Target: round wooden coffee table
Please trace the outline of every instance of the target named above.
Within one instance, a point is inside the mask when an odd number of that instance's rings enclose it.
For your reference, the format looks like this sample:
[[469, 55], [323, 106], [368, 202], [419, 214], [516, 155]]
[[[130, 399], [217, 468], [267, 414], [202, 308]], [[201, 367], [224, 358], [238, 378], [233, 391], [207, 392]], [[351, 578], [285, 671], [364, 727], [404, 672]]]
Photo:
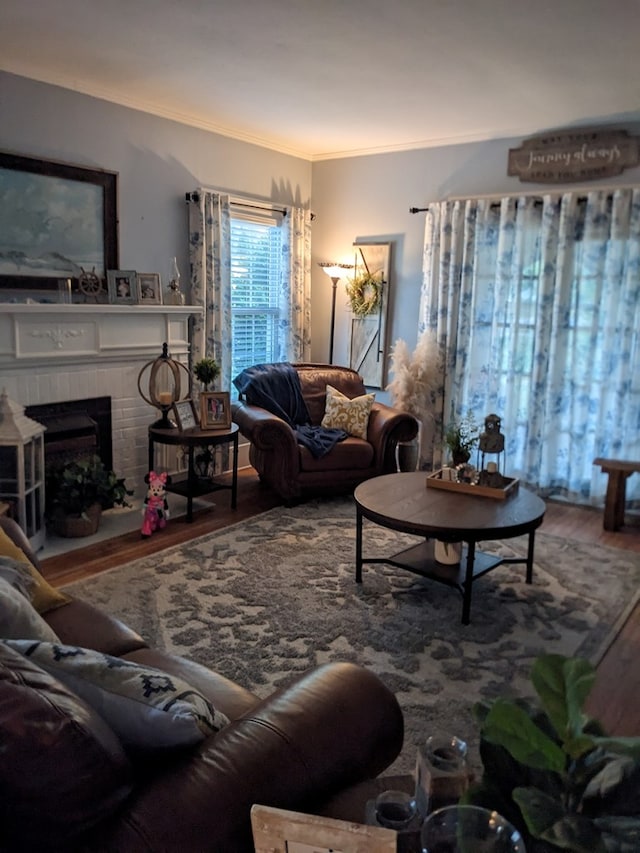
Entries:
[[[469, 624], [473, 582], [499, 565], [510, 563], [526, 563], [526, 583], [532, 583], [535, 530], [542, 524], [546, 508], [544, 501], [523, 487], [501, 500], [426, 487], [426, 472], [387, 474], [365, 481], [356, 488], [354, 494], [357, 512], [356, 541], [356, 582], [362, 583], [362, 566], [366, 563], [387, 563], [459, 589], [463, 597], [462, 624]], [[363, 517], [386, 528], [425, 537], [425, 541], [390, 557], [362, 558]], [[529, 536], [526, 558], [507, 558], [476, 551], [476, 542], [512, 538], [524, 534]], [[466, 545], [459, 565], [448, 566], [435, 562], [432, 538], [448, 542], [462, 541]]]

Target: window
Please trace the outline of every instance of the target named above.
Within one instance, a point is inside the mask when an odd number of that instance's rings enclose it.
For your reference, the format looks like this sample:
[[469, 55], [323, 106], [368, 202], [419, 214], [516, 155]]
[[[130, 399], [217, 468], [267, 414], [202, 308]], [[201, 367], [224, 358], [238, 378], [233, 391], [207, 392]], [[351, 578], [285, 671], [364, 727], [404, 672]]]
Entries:
[[231, 297], [232, 327], [232, 375], [236, 376], [244, 369], [254, 364], [278, 361], [281, 350], [278, 338], [280, 314], [279, 294], [282, 271], [282, 232], [278, 222], [272, 219], [257, 219], [232, 212], [231, 221]]

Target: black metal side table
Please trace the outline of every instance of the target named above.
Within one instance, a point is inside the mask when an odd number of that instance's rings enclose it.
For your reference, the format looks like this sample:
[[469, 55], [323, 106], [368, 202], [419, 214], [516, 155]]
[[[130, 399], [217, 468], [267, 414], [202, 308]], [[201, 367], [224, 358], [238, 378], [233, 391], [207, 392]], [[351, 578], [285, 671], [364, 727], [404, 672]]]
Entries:
[[[187, 498], [187, 508], [186, 521], [191, 523], [193, 499], [220, 489], [231, 489], [231, 509], [237, 509], [237, 479], [239, 427], [233, 422], [229, 428], [219, 429], [203, 430], [198, 427], [182, 431], [178, 429], [161, 429], [151, 426], [148, 431], [149, 443], [148, 451], [149, 470], [154, 470], [155, 454], [155, 444], [188, 447], [188, 465], [187, 476], [173, 481], [167, 488], [168, 492], [178, 494]], [[232, 444], [233, 454], [232, 481], [231, 485], [219, 481], [215, 478], [198, 476], [194, 466], [194, 449], [201, 446], [216, 446]]]

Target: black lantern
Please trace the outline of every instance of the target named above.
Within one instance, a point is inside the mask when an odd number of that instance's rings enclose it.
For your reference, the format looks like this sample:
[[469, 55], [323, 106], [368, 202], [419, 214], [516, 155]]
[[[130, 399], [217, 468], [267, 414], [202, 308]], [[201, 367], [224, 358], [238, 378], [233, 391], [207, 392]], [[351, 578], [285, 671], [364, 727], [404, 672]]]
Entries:
[[[191, 375], [187, 367], [180, 362], [172, 359], [168, 351], [167, 342], [163, 343], [161, 356], [146, 364], [141, 370], [138, 377], [138, 390], [144, 400], [161, 411], [162, 417], [151, 425], [155, 428], [166, 429], [176, 429], [176, 424], [168, 418], [168, 414], [175, 403], [183, 399], [188, 399], [191, 395]], [[186, 381], [186, 393], [182, 394], [183, 384]], [[142, 389], [143, 383], [147, 390], [147, 394]], [[182, 371], [186, 375], [186, 379], [182, 375]]]

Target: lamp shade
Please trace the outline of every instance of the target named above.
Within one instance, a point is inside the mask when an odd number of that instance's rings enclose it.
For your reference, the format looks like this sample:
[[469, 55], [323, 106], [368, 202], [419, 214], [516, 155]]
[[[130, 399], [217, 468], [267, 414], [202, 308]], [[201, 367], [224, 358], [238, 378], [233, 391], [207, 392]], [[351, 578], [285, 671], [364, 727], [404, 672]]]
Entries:
[[319, 265], [323, 270], [332, 280], [334, 279], [338, 280], [344, 276], [346, 271], [353, 268], [353, 265], [349, 264], [343, 264], [335, 262], [320, 262]]

